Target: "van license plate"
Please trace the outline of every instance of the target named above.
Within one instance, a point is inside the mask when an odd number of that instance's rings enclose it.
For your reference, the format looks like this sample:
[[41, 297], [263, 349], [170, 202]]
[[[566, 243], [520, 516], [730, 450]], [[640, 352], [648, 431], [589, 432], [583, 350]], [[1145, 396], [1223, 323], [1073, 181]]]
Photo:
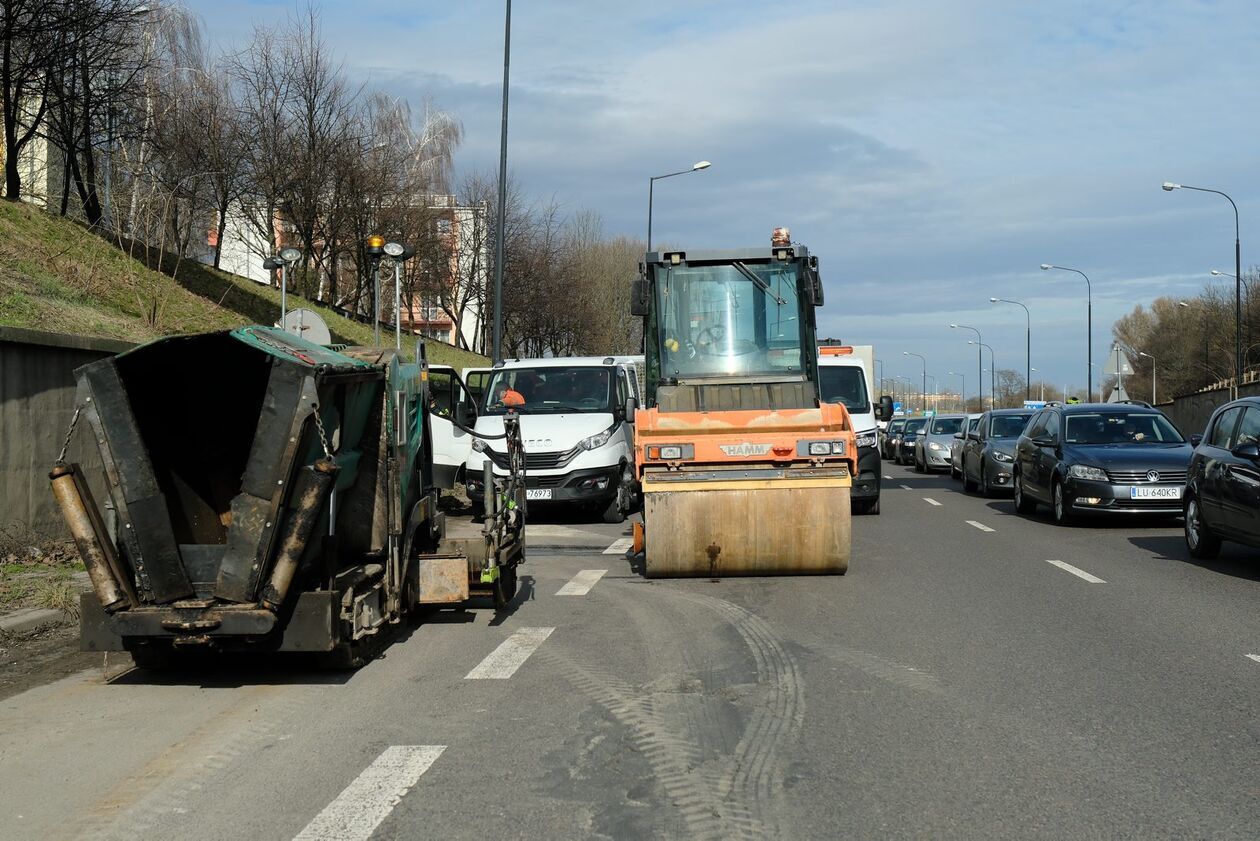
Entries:
[[1179, 500], [1182, 496], [1182, 489], [1179, 485], [1174, 487], [1131, 487], [1130, 492], [1131, 499], [1160, 499]]
[[550, 500], [552, 497], [552, 489], [548, 488], [542, 489], [526, 489], [525, 493], [527, 500]]

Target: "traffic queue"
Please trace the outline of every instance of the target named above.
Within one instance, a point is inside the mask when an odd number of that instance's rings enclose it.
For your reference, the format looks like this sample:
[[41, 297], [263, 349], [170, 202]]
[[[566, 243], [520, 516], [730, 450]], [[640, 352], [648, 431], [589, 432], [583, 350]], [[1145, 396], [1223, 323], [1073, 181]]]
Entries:
[[1040, 408], [1001, 408], [978, 413], [895, 418], [888, 423], [880, 446], [883, 456], [920, 473], [945, 472], [962, 483], [964, 493], [1010, 498], [1017, 514], [1032, 516], [1046, 508], [1052, 521], [1060, 525], [1086, 524], [1105, 518], [1181, 521], [1189, 553], [1196, 558], [1215, 558], [1225, 540], [1260, 548], [1260, 398], [1246, 397], [1221, 406], [1213, 413], [1203, 432], [1186, 436], [1158, 409], [1138, 400], [1109, 403], [1046, 403]]

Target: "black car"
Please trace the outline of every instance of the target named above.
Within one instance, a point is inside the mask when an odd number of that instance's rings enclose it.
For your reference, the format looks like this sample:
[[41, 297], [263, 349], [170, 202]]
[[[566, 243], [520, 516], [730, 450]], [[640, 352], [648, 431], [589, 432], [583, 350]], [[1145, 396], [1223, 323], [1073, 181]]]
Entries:
[[924, 431], [929, 418], [923, 417], [917, 417], [907, 419], [893, 452], [894, 460], [898, 465], [908, 465], [913, 463], [915, 443], [920, 433]]
[[965, 491], [978, 491], [984, 497], [993, 496], [998, 489], [1005, 491], [1011, 488], [1015, 445], [1035, 411], [1027, 409], [995, 409], [984, 413], [975, 427], [966, 436], [961, 457], [961, 472]]
[[1207, 425], [1205, 434], [1196, 447], [1191, 462], [1185, 501], [1185, 539], [1191, 555], [1197, 558], [1212, 558], [1218, 554], [1224, 539], [1260, 548], [1260, 398], [1238, 399], [1216, 410]]
[[882, 458], [889, 460], [893, 459], [897, 444], [899, 443], [901, 432], [905, 424], [905, 418], [894, 418], [887, 425], [881, 445], [881, 454]]
[[1149, 407], [1125, 404], [1048, 405], [1029, 422], [1016, 445], [1013, 484], [1016, 509], [1021, 513], [1032, 513], [1040, 502], [1051, 507], [1055, 521], [1063, 525], [1082, 513], [1180, 515], [1193, 448], [1162, 413]]

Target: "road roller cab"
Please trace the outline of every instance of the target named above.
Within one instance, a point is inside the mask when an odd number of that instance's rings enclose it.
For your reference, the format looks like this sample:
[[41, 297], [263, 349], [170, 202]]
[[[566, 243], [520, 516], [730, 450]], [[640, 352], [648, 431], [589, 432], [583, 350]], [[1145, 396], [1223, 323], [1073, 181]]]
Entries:
[[844, 405], [822, 403], [819, 397], [814, 310], [824, 301], [817, 261], [804, 246], [791, 244], [785, 229], [777, 229], [769, 249], [649, 252], [633, 285], [632, 312], [645, 318], [646, 404], [635, 414], [636, 469], [644, 494], [645, 570], [649, 576], [730, 575], [845, 572], [848, 566], [850, 539], [850, 491], [858, 457], [853, 427]]

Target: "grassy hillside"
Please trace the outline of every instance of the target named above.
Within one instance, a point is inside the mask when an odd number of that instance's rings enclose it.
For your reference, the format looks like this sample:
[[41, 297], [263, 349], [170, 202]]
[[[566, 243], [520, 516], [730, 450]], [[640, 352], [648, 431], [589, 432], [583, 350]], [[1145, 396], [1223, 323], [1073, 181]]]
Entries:
[[[0, 201], [0, 325], [113, 338], [139, 342], [170, 334], [222, 329], [253, 323], [273, 324], [279, 315], [279, 290], [190, 261], [165, 256], [159, 273], [146, 266], [158, 266], [156, 249], [147, 254], [142, 247], [133, 248], [130, 254], [77, 225], [24, 204]], [[306, 307], [321, 314], [337, 342], [369, 346], [374, 338], [372, 328], [341, 316], [320, 305], [290, 293], [288, 307]], [[486, 363], [485, 358], [436, 341], [425, 343], [430, 361], [459, 367]]]

